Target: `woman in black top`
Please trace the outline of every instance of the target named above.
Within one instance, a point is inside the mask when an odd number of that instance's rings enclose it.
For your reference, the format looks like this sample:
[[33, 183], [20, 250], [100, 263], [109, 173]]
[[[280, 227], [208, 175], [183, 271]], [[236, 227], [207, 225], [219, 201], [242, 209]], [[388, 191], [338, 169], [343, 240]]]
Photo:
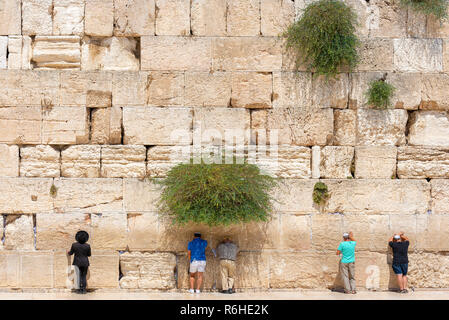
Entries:
[[409, 240], [404, 234], [401, 230], [401, 232], [392, 236], [389, 240], [389, 245], [393, 251], [393, 260], [392, 267], [394, 272], [397, 276], [397, 278], [401, 293], [408, 293], [407, 284], [408, 258], [408, 254]]
[[91, 256], [91, 250], [90, 245], [86, 243], [89, 237], [88, 233], [85, 231], [78, 231], [75, 237], [77, 242], [73, 243], [71, 247], [70, 251], [66, 252], [70, 255], [74, 254], [73, 265], [79, 268], [79, 289], [75, 292], [85, 294], [86, 292], [86, 288], [87, 284], [86, 279], [89, 263], [88, 257]]

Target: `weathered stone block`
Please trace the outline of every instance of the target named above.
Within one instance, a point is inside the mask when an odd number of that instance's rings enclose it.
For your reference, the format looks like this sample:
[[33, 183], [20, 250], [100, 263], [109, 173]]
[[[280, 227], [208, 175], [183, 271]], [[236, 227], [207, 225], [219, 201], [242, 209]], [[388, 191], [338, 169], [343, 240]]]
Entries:
[[407, 12], [407, 17], [405, 20], [407, 28], [407, 37], [416, 38], [427, 38], [426, 32], [427, 26], [426, 27], [427, 21], [427, 15], [421, 12], [418, 12], [412, 8], [408, 8], [404, 10]]
[[85, 107], [54, 107], [43, 111], [42, 134], [42, 144], [81, 144], [89, 142], [89, 115]]
[[20, 175], [27, 177], [60, 177], [60, 152], [51, 146], [47, 145], [38, 145], [36, 146], [24, 146], [20, 148]]
[[50, 188], [52, 183], [51, 179], [11, 178], [1, 178], [2, 186], [0, 196], [1, 203], [0, 210], [1, 213], [27, 213], [50, 212], [52, 209], [52, 200], [50, 196]]
[[120, 144], [121, 140], [122, 108], [114, 106], [110, 108], [96, 108], [91, 111], [91, 144]]
[[449, 102], [448, 104], [449, 95], [446, 89], [449, 84], [449, 76], [446, 74], [423, 74], [422, 97], [422, 101], [419, 109], [430, 110], [449, 110]]
[[148, 148], [147, 153], [147, 175], [154, 177], [164, 177], [169, 170], [174, 166], [179, 163], [184, 162], [188, 162], [192, 155], [192, 150], [191, 146], [156, 146]]
[[356, 253], [355, 269], [356, 287], [360, 288], [377, 290], [382, 289], [387, 289], [395, 287], [396, 280], [396, 276], [393, 274], [391, 266], [387, 262], [387, 257], [384, 253], [366, 252]]
[[428, 15], [426, 21], [426, 26], [427, 32], [426, 37], [431, 38], [447, 38], [449, 35], [449, 22], [439, 19], [432, 15]]
[[91, 235], [90, 242], [93, 248], [103, 250], [103, 249], [118, 250], [125, 250], [127, 243], [127, 215], [123, 212], [115, 212], [111, 213], [91, 214]]
[[432, 209], [432, 212], [438, 214], [445, 214], [449, 213], [449, 180], [441, 179], [432, 179], [431, 182]]
[[114, 1], [114, 35], [119, 36], [131, 36], [150, 35], [154, 35], [155, 23], [155, 0], [122, 0], [120, 1]]
[[4, 248], [8, 250], [33, 250], [34, 248], [33, 215], [6, 215], [6, 224], [4, 230]]
[[0, 35], [21, 35], [21, 23], [22, 25], [21, 16], [21, 0], [5, 0], [0, 3]]
[[31, 66], [30, 62], [32, 57], [32, 53], [31, 42], [32, 42], [31, 37], [27, 36], [9, 36], [8, 43], [8, 69], [31, 69]]
[[146, 289], [171, 289], [175, 288], [176, 284], [174, 273], [176, 266], [176, 255], [171, 253], [156, 253], [126, 252], [120, 256], [120, 268], [124, 278], [119, 279], [121, 288]]
[[337, 179], [342, 179], [352, 177], [351, 171], [351, 167], [354, 156], [354, 148], [347, 146], [326, 146], [321, 149], [320, 164], [320, 178]]
[[61, 151], [61, 177], [86, 178], [96, 178], [100, 176], [100, 153], [101, 147], [97, 145], [73, 145], [75, 146], [70, 146], [65, 149]]
[[421, 219], [426, 216], [426, 214], [420, 215], [401, 214], [399, 215], [390, 215], [390, 237], [387, 238], [389, 239], [394, 233], [398, 233], [402, 230], [410, 240], [410, 244], [409, 249], [410, 251], [414, 250], [416, 245], [417, 239], [418, 223], [417, 219], [419, 218]]
[[237, 70], [262, 71], [270, 72], [275, 71], [280, 71], [282, 64], [282, 60], [281, 41], [273, 38], [263, 37], [228, 37], [226, 38], [215, 38], [213, 41], [212, 53], [213, 63], [213, 69], [222, 71]]
[[5, 37], [1, 36], [0, 37], [0, 69], [6, 69], [8, 65], [7, 60], [8, 41], [8, 37], [6, 35]]
[[114, 14], [114, 0], [95, 0], [93, 1], [87, 1], [85, 5], [85, 9], [84, 26], [86, 35], [95, 36], [112, 36], [113, 32]]
[[122, 210], [123, 198], [123, 185], [121, 179], [103, 178], [98, 179], [94, 178], [75, 178], [69, 179], [65, 178], [61, 178], [54, 181], [57, 191], [53, 203], [54, 208], [56, 212], [83, 212], [87, 213], [110, 212], [117, 212]]
[[113, 73], [113, 88], [112, 97], [114, 106], [135, 106], [139, 105], [142, 106], [146, 104], [148, 100], [147, 88], [150, 81], [150, 77], [148, 72], [122, 72], [118, 73]]
[[[146, 251], [150, 250], [155, 251], [160, 249], [160, 241], [161, 235], [159, 231], [158, 215], [154, 212], [146, 212], [142, 214], [128, 214], [128, 222], [127, 226], [128, 230], [127, 239], [127, 245], [130, 250], [137, 251], [141, 250]], [[171, 250], [176, 247], [173, 243], [168, 244]], [[148, 197], [148, 194], [141, 192], [140, 195]], [[147, 186], [143, 186], [142, 189], [147, 188]], [[140, 201], [140, 205], [142, 205], [142, 201]]]
[[[388, 240], [391, 236], [393, 231], [390, 230], [390, 216], [386, 215], [366, 215], [361, 212], [360, 214], [343, 215], [343, 228], [344, 232], [352, 231], [357, 242], [356, 251], [361, 251], [365, 250], [370, 251], [382, 252], [386, 253], [388, 249]], [[339, 234], [338, 240], [342, 241], [342, 234]], [[336, 250], [337, 246], [333, 249]]]
[[80, 36], [36, 36], [33, 43], [32, 63], [35, 69], [79, 69], [81, 56], [80, 45]]
[[356, 144], [356, 134], [357, 114], [355, 110], [334, 110], [334, 145], [348, 145], [352, 146]]
[[[22, 35], [52, 35], [52, 28], [53, 0], [22, 0]], [[16, 32], [19, 34], [21, 32]]]
[[286, 249], [303, 250], [307, 250], [311, 249], [311, 221], [309, 216], [301, 216], [286, 214], [280, 214], [280, 242], [276, 245], [275, 243], [276, 249]]
[[[449, 257], [442, 254], [438, 254], [421, 252], [419, 253], [413, 253], [409, 255], [410, 263], [408, 277], [410, 286], [416, 287], [439, 288], [446, 288], [449, 284], [448, 272], [449, 266]], [[429, 271], [432, 271], [431, 276], [429, 276]]]
[[449, 116], [447, 112], [427, 111], [416, 111], [411, 114], [409, 124], [409, 128], [408, 141], [409, 145], [422, 146], [426, 146], [444, 148], [449, 147]]
[[231, 36], [256, 36], [260, 35], [260, 1], [254, 0], [229, 0], [227, 6], [228, 4], [227, 15], [227, 34]]
[[193, 36], [226, 36], [226, 22], [227, 2], [222, 0], [193, 0], [191, 3], [191, 28]]
[[184, 106], [184, 98], [185, 80], [184, 73], [162, 72], [150, 72], [148, 76], [146, 89], [147, 91], [147, 99], [146, 104], [153, 106]]
[[337, 248], [342, 239], [342, 233], [348, 231], [343, 229], [343, 216], [340, 214], [316, 214], [311, 216], [311, 231], [312, 243], [313, 247], [317, 250], [331, 250], [336, 251]]
[[350, 1], [355, 2], [364, 9], [366, 16], [364, 21], [360, 21], [369, 27], [369, 37], [395, 38], [406, 38], [407, 18], [407, 10], [403, 9], [399, 4], [390, 2], [385, 0], [375, 0], [370, 2], [358, 1]]
[[146, 180], [132, 179], [124, 179], [123, 189], [124, 188], [123, 192], [124, 208], [126, 212], [132, 212], [136, 213], [145, 212], [157, 212], [157, 201], [161, 191], [160, 186], [154, 184]]
[[398, 177], [402, 179], [431, 178], [449, 178], [449, 150], [445, 149], [424, 148], [420, 147], [402, 147], [398, 149]]
[[356, 69], [356, 70], [361, 71], [390, 71], [394, 69], [393, 60], [393, 56], [394, 52], [393, 45], [393, 40], [389, 39], [375, 38], [370, 39], [366, 38], [362, 40], [362, 43], [359, 49], [360, 61]]
[[24, 252], [20, 254], [20, 287], [25, 288], [49, 288], [53, 287], [53, 253], [48, 251], [46, 252]]
[[405, 144], [406, 140], [405, 134], [408, 117], [407, 110], [386, 110], [364, 109], [357, 109], [357, 145], [395, 145], [397, 146]]
[[227, 72], [215, 72], [211, 73], [207, 72], [187, 72], [185, 75], [185, 104], [188, 106], [206, 106], [217, 107], [219, 106], [226, 107], [230, 104], [231, 94], [231, 74]]
[[177, 35], [186, 36], [190, 34], [190, 0], [155, 0], [156, 8], [156, 16], [155, 31], [156, 35], [170, 35], [175, 36]]
[[279, 144], [290, 144], [307, 146], [318, 145], [325, 145], [332, 138], [333, 132], [333, 112], [331, 108], [321, 109], [276, 108], [268, 111], [268, 115], [267, 126], [270, 131], [278, 130]]
[[347, 108], [348, 104], [349, 87], [349, 79], [348, 74], [339, 74], [337, 78], [333, 79], [326, 79], [325, 76], [315, 77], [312, 82], [312, 105], [322, 108], [336, 108], [343, 109]]
[[41, 107], [10, 107], [8, 108], [0, 108], [0, 142], [4, 143], [35, 144], [39, 144], [41, 140], [41, 132], [40, 127], [42, 122]]
[[87, 282], [89, 288], [118, 288], [119, 284], [119, 256], [118, 252], [104, 251], [98, 251], [100, 252], [93, 251], [90, 260], [90, 265], [89, 269]]
[[0, 253], [0, 286], [3, 287], [11, 287], [16, 288], [20, 286], [20, 257], [18, 253], [13, 251], [7, 251], [1, 250]]
[[210, 71], [212, 62], [211, 59], [211, 39], [199, 37], [169, 37], [161, 36], [157, 37], [143, 36], [141, 39], [141, 70], [149, 70], [168, 71], [166, 70], [181, 71], [187, 70], [194, 71]]
[[146, 150], [145, 146], [125, 146], [121, 145], [119, 146], [105, 146], [101, 148], [101, 176], [114, 178], [117, 177], [144, 178], [146, 171], [145, 165], [146, 155]]
[[398, 152], [396, 146], [355, 146], [355, 178], [362, 179], [389, 179], [396, 176], [396, 161]]
[[285, 0], [263, 0], [260, 2], [261, 26], [261, 34], [264, 36], [277, 36], [281, 35], [294, 20], [295, 16], [295, 5], [293, 1]]
[[192, 111], [188, 108], [181, 108], [133, 107], [124, 107], [123, 112], [124, 140], [124, 144], [166, 145], [181, 145], [190, 144], [192, 140], [192, 135], [191, 131], [192, 125]]
[[410, 72], [438, 72], [443, 70], [442, 60], [443, 52], [443, 44], [441, 39], [418, 39], [409, 38], [405, 39], [394, 39], [394, 64], [395, 70]]
[[434, 214], [430, 215], [421, 216], [417, 217], [417, 234], [415, 240], [416, 246], [418, 250], [431, 251], [436, 251], [436, 252], [449, 250], [449, 215], [443, 215]]
[[58, 1], [53, 1], [51, 14], [53, 19], [53, 35], [82, 35], [84, 32], [84, 26], [85, 0], [56, 0]]
[[0, 176], [7, 177], [15, 177], [19, 176], [19, 149], [17, 145], [12, 145], [0, 144]]
[[273, 72], [273, 107], [280, 108], [306, 107], [311, 105], [312, 83], [312, 78], [311, 73], [299, 72]]
[[232, 107], [253, 109], [266, 108], [271, 108], [271, 103], [273, 86], [272, 75], [271, 73], [233, 73], [232, 78], [232, 86], [231, 103]]

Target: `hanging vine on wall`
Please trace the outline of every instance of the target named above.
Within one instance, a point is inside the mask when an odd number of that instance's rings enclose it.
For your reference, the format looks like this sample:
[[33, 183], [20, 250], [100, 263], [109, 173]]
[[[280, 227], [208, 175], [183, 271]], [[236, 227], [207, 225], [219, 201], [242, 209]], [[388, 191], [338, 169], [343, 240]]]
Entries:
[[433, 15], [437, 18], [441, 20], [448, 18], [448, 14], [447, 10], [448, 4], [448, 0], [400, 0], [401, 6], [408, 7], [417, 12], [422, 13], [426, 15]]
[[378, 109], [385, 109], [391, 106], [391, 98], [395, 90], [394, 86], [388, 83], [383, 79], [375, 80], [369, 83], [369, 87], [366, 93], [368, 100], [368, 104], [373, 106]]
[[327, 77], [335, 77], [338, 72], [343, 68], [349, 68], [350, 72], [357, 64], [359, 59], [357, 49], [359, 41], [355, 33], [357, 17], [354, 11], [342, 1], [332, 0], [321, 0], [307, 6], [300, 19], [292, 24], [283, 35], [286, 39], [287, 49], [292, 51], [295, 55], [297, 69], [304, 63], [308, 70]]
[[314, 186], [313, 195], [313, 199], [314, 203], [318, 205], [322, 205], [328, 200], [330, 196], [328, 192], [328, 188], [326, 184], [322, 182], [317, 182]]
[[182, 225], [190, 222], [197, 223], [204, 223], [211, 226], [218, 225], [226, 225], [243, 222], [260, 221], [267, 221], [271, 210], [271, 197], [270, 192], [276, 184], [276, 180], [270, 176], [262, 174], [257, 166], [252, 164], [207, 164], [203, 162], [199, 164], [178, 164], [169, 171], [165, 179], [159, 182], [163, 188], [160, 200], [160, 207], [163, 213], [169, 214], [174, 224]]

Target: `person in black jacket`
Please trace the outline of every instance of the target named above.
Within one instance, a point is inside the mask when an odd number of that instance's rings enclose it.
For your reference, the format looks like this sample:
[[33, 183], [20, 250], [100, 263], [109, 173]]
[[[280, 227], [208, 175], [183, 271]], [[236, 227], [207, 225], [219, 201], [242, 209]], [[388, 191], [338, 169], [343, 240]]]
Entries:
[[408, 258], [408, 254], [409, 240], [402, 231], [397, 234], [394, 234], [389, 240], [389, 245], [393, 251], [393, 260], [392, 267], [394, 272], [397, 276], [397, 278], [401, 293], [408, 293], [407, 286]]
[[70, 251], [67, 251], [68, 255], [74, 255], [73, 263], [72, 264], [79, 268], [79, 289], [75, 291], [78, 293], [85, 294], [86, 292], [86, 288], [87, 284], [86, 279], [89, 263], [88, 257], [91, 256], [91, 249], [90, 245], [86, 243], [90, 237], [86, 231], [78, 231], [75, 237], [77, 242], [73, 243], [71, 247]]

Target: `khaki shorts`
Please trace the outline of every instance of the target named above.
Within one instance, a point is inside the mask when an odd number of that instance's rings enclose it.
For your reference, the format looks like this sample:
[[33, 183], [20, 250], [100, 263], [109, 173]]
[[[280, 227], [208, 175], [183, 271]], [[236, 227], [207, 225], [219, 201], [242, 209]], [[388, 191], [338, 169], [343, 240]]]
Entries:
[[189, 272], [192, 273], [200, 272], [204, 272], [205, 270], [206, 265], [206, 261], [204, 260], [199, 260], [201, 261], [195, 260], [190, 263], [190, 265]]

